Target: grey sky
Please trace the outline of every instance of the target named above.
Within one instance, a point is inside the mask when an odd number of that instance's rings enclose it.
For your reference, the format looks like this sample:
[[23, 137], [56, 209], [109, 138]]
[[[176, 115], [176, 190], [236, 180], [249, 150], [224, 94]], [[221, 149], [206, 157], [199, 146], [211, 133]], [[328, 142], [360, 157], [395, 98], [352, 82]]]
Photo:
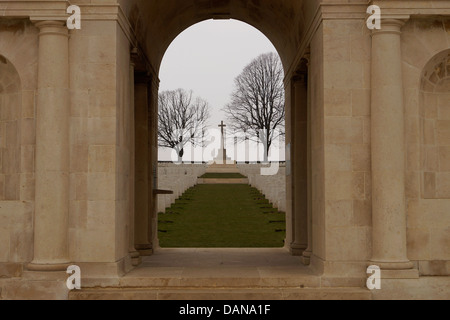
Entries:
[[[193, 90], [195, 95], [203, 98], [211, 104], [211, 113], [210, 126], [216, 129], [221, 120], [226, 120], [224, 114], [219, 110], [227, 104], [234, 85], [234, 80], [242, 71], [244, 67], [260, 54], [277, 51], [271, 43], [261, 32], [249, 25], [236, 20], [223, 20], [215, 21], [209, 20], [192, 26], [179, 35], [170, 46], [165, 54], [160, 71], [160, 91], [182, 88], [189, 90]], [[166, 152], [160, 151], [160, 160], [170, 160]]]

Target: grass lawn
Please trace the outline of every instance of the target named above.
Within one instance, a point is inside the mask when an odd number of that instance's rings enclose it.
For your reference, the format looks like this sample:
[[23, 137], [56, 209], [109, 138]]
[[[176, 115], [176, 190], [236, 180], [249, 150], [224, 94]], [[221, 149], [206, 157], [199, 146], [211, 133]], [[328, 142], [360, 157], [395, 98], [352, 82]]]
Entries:
[[202, 176], [199, 178], [210, 179], [227, 179], [246, 178], [246, 177], [239, 173], [207, 173]]
[[283, 247], [286, 232], [285, 213], [278, 212], [258, 190], [247, 185], [219, 185], [198, 185], [190, 189], [164, 213], [159, 213], [159, 234], [160, 246], [164, 248], [234, 248]]

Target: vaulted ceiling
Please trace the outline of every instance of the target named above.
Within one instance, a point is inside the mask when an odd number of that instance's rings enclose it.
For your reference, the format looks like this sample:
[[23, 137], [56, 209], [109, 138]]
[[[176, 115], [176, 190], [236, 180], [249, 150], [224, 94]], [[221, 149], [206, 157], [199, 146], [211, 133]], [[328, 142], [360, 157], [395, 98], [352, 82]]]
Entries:
[[183, 31], [194, 24], [209, 19], [236, 19], [248, 23], [264, 33], [277, 49], [287, 69], [294, 59], [305, 31], [306, 26], [318, 6], [319, 0], [119, 0], [121, 5], [131, 22], [153, 66], [157, 72], [165, 52], [173, 40]]

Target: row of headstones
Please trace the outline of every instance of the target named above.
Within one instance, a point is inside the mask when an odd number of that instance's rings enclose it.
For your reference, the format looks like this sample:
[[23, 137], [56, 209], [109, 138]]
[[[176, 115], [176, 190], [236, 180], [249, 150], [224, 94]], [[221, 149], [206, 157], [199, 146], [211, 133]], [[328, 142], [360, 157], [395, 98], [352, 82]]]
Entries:
[[[169, 164], [159, 164], [158, 169], [158, 189], [174, 191], [171, 195], [158, 195], [158, 212], [163, 212], [168, 208], [187, 190], [197, 184], [197, 178], [205, 173], [207, 166], [204, 164], [185, 164], [181, 165]], [[277, 209], [284, 212], [286, 211], [286, 168], [281, 165], [276, 175], [261, 176], [261, 168], [265, 166], [258, 164], [243, 164], [238, 166], [239, 171], [249, 179], [249, 184], [262, 192], [265, 196], [273, 205]]]
[[173, 194], [166, 195], [162, 194], [158, 195], [158, 212], [164, 212], [168, 208], [186, 191], [197, 184], [197, 178], [205, 173], [206, 169], [206, 164], [184, 164], [180, 165], [170, 164], [159, 164], [158, 169], [158, 189], [174, 191]]
[[261, 175], [261, 168], [268, 167], [260, 164], [243, 164], [238, 166], [238, 168], [241, 173], [249, 178], [249, 184], [253, 187], [257, 188], [272, 204], [276, 208], [280, 211], [286, 212], [286, 169], [284, 165], [280, 165], [279, 169], [275, 175]]

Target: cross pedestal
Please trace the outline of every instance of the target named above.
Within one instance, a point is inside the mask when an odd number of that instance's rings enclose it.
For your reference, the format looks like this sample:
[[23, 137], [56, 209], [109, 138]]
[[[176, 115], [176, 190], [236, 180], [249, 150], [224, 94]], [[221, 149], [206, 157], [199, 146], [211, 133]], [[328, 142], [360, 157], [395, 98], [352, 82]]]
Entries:
[[225, 131], [224, 129], [226, 126], [222, 120], [221, 123], [219, 126], [221, 129], [221, 146], [217, 155], [215, 159], [214, 157], [214, 163], [217, 164], [222, 165], [226, 165], [230, 160], [231, 162], [231, 158], [227, 157], [225, 146]]

